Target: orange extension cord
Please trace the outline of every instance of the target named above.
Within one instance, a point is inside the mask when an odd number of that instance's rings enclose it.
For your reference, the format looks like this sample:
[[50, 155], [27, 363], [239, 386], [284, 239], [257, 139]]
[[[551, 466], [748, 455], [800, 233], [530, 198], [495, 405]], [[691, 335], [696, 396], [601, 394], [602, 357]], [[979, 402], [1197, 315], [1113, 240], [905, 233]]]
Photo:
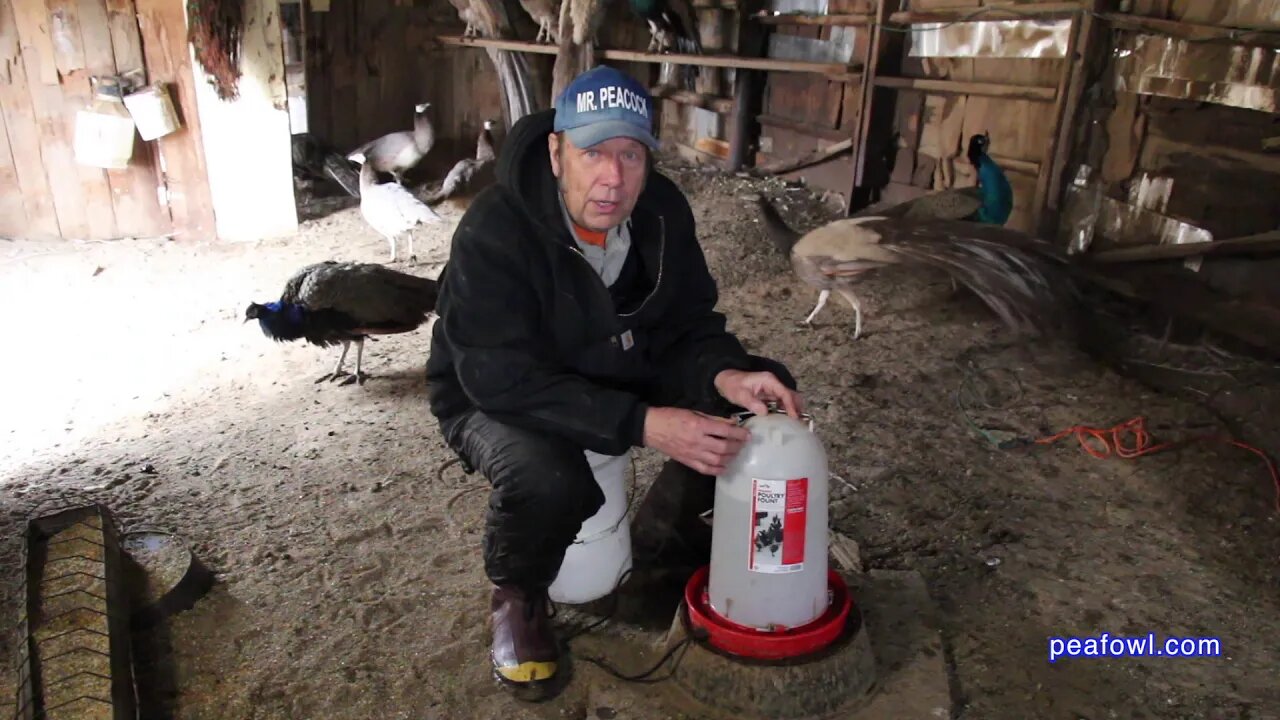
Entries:
[[[1146, 418], [1139, 416], [1128, 421], [1106, 429], [1077, 425], [1051, 436], [1037, 439], [1036, 444], [1051, 444], [1071, 435], [1075, 435], [1083, 451], [1096, 458], [1105, 459], [1113, 454], [1124, 459], [1133, 459], [1197, 441], [1204, 440], [1218, 440], [1252, 452], [1262, 458], [1271, 476], [1276, 492], [1275, 507], [1280, 513], [1280, 474], [1271, 458], [1262, 450], [1231, 438], [1214, 435], [1193, 436], [1182, 440], [1153, 444], [1150, 433], [1146, 429]], [[1128, 433], [1134, 436], [1133, 444], [1127, 447], [1122, 440]]]

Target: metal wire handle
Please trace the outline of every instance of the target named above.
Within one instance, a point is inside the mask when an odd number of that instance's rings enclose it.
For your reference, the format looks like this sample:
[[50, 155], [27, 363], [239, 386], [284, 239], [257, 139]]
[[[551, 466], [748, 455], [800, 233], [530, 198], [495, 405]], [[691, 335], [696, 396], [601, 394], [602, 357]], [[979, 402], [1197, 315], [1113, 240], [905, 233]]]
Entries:
[[[735, 420], [739, 426], [743, 425], [748, 418], [758, 415], [750, 410], [739, 412], [731, 415]], [[785, 410], [782, 409], [777, 401], [767, 401], [766, 406], [769, 414], [785, 414]], [[814, 419], [812, 414], [804, 412], [797, 413], [801, 419], [807, 422], [808, 430], [813, 433], [815, 425]]]

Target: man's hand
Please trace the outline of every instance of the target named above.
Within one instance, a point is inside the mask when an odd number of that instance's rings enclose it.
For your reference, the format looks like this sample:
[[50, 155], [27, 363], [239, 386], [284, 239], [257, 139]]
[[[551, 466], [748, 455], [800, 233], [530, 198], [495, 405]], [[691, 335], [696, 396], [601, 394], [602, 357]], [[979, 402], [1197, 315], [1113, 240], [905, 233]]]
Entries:
[[647, 410], [644, 425], [644, 444], [661, 452], [702, 474], [719, 476], [749, 437], [749, 432], [730, 419], [716, 417], [681, 408], [663, 407], [652, 407]]
[[798, 419], [799, 413], [803, 411], [803, 403], [800, 395], [786, 386], [774, 375], [768, 372], [747, 372], [739, 370], [727, 369], [717, 374], [714, 380], [715, 389], [728, 401], [758, 415], [768, 414], [767, 400], [778, 402], [789, 416]]

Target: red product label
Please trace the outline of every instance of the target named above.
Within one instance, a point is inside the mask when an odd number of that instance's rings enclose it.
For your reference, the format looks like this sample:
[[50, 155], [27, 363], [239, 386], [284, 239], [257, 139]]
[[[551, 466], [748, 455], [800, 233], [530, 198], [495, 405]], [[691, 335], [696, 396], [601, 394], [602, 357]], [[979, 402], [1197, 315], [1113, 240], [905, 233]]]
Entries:
[[771, 480], [753, 479], [751, 507], [750, 547], [748, 557], [749, 570], [764, 573], [786, 573], [802, 571], [804, 561], [808, 478], [786, 480]]

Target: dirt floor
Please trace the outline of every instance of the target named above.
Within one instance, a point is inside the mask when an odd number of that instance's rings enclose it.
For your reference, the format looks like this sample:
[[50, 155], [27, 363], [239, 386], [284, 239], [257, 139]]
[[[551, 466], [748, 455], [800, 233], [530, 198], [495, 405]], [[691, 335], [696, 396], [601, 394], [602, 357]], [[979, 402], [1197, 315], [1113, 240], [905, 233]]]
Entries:
[[[603, 718], [621, 715], [593, 699], [601, 687], [643, 698], [653, 718], [678, 715], [662, 684], [629, 686], [580, 663], [570, 692], [535, 706], [514, 700], [490, 679], [487, 664], [487, 597], [477, 532], [485, 501], [479, 477], [440, 467], [449, 458], [425, 403], [426, 330], [368, 343], [365, 368], [375, 376], [364, 387], [312, 383], [336, 360], [336, 352], [270, 341], [242, 317], [248, 302], [273, 300], [296, 267], [323, 259], [384, 261], [389, 247], [350, 208], [306, 222], [296, 237], [243, 244], [149, 241], [41, 244], [0, 241], [0, 309], [13, 333], [0, 367], [0, 503], [3, 618], [18, 617], [22, 530], [29, 515], [66, 499], [105, 502], [125, 529], [147, 526], [182, 533], [219, 580], [209, 594], [145, 642], [169, 647], [173, 656], [141, 671], [151, 718]], [[864, 337], [853, 342], [851, 309], [833, 299], [810, 330], [797, 327], [817, 295], [799, 286], [762, 234], [748, 197], [763, 188], [804, 229], [819, 222], [825, 210], [804, 190], [684, 168], [670, 171], [690, 194], [705, 250], [732, 327], [753, 351], [783, 360], [798, 378], [847, 498], [832, 525], [858, 542], [866, 568], [920, 571], [941, 611], [955, 718], [1280, 718], [1280, 529], [1271, 482], [1257, 457], [1231, 446], [1206, 442], [1135, 460], [1091, 458], [1070, 437], [1053, 446], [1018, 444], [1079, 423], [1105, 427], [1142, 415], [1158, 441], [1222, 428], [1222, 420], [1203, 406], [1124, 378], [1070, 345], [1012, 338], [974, 298], [927, 271], [883, 272], [863, 282]], [[1203, 658], [1068, 658], [1048, 663], [1048, 638], [1103, 634], [1219, 637], [1223, 655]], [[414, 273], [436, 274], [464, 203], [450, 201], [437, 208], [447, 222], [418, 235]], [[15, 658], [16, 635], [8, 633], [4, 657]], [[644, 452], [641, 482], [657, 460]]]

